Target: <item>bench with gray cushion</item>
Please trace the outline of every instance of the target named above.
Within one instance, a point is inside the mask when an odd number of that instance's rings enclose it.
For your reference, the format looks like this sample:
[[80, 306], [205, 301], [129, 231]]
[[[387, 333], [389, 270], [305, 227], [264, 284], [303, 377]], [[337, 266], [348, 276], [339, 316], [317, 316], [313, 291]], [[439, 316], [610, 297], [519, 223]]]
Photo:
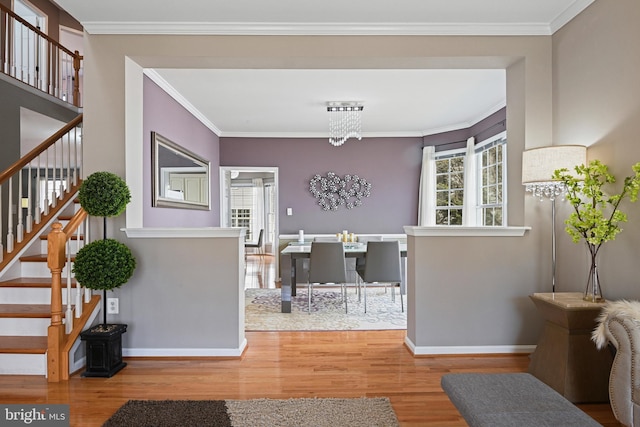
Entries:
[[468, 373], [470, 374], [447, 374], [442, 377], [441, 386], [466, 421], [472, 427], [500, 427], [504, 426], [531, 427], [563, 427], [568, 426], [584, 427], [602, 426], [554, 390], [530, 374], [524, 373], [489, 374]]

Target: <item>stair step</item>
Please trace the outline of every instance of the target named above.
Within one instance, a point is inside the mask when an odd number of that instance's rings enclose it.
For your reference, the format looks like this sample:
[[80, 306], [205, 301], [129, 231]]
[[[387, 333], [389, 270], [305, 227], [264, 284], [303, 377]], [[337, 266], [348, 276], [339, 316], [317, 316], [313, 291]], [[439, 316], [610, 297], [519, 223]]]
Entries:
[[[51, 317], [51, 306], [44, 304], [0, 304], [0, 318], [47, 318]], [[66, 308], [67, 307], [63, 307], [63, 313]]]
[[47, 350], [47, 336], [0, 336], [0, 353], [13, 354], [45, 354]]
[[[74, 241], [77, 240], [84, 240], [84, 236], [82, 235], [79, 236], [75, 234], [71, 236], [70, 235], [69, 239]], [[46, 234], [44, 234], [39, 237], [41, 241], [42, 240], [46, 240], [48, 239], [48, 235]]]
[[[35, 255], [29, 255], [20, 257], [20, 261], [23, 262], [47, 262], [47, 254], [37, 254]], [[75, 261], [75, 255], [71, 255], [71, 261]]]
[[[0, 281], [0, 288], [6, 287], [15, 288], [51, 288], [51, 277], [20, 277], [18, 278], [2, 281]], [[74, 289], [77, 285], [75, 279], [71, 279], [71, 285]], [[66, 287], [66, 282], [64, 279], [63, 287]]]

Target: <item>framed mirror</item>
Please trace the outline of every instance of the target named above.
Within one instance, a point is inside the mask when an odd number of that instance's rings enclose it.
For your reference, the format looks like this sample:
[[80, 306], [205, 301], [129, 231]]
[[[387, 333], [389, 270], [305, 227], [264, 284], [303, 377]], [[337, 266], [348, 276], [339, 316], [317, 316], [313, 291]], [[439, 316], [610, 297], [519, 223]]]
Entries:
[[153, 207], [167, 207], [176, 208], [210, 210], [210, 162], [164, 137], [156, 132], [152, 132], [153, 203]]

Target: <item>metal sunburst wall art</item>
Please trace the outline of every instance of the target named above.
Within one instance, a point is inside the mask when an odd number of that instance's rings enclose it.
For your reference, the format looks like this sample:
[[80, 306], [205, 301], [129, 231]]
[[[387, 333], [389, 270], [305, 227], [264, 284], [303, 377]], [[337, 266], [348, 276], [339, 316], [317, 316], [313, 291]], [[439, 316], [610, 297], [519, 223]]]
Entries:
[[318, 200], [318, 204], [325, 211], [336, 211], [341, 205], [351, 209], [362, 205], [362, 199], [370, 196], [372, 185], [367, 180], [356, 175], [352, 175], [348, 174], [341, 177], [333, 172], [328, 172], [325, 177], [317, 174], [310, 180], [309, 185], [310, 192]]

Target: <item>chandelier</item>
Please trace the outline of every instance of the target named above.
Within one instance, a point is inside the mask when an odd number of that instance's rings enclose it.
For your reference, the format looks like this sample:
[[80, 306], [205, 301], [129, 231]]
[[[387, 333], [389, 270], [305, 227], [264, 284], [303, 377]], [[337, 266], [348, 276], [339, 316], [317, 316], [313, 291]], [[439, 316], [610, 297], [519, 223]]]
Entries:
[[349, 138], [354, 138], [361, 139], [361, 113], [364, 107], [360, 103], [354, 102], [329, 102], [327, 105], [327, 110], [329, 113], [329, 142], [334, 146], [340, 146]]

